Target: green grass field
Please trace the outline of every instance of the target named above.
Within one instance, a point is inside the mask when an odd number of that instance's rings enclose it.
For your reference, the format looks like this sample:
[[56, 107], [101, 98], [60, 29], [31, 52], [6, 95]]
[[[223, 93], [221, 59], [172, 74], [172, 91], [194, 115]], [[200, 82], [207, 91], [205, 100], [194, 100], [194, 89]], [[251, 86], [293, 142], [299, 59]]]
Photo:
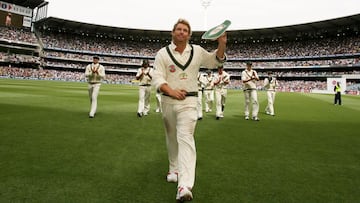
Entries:
[[[88, 118], [89, 104], [86, 83], [81, 83], [0, 79], [0, 202], [74, 202], [164, 203], [175, 202], [176, 185], [164, 181], [168, 166], [164, 132], [160, 114], [154, 112], [155, 98], [152, 94], [152, 112], [149, 116], [141, 118], [136, 117], [138, 93], [137, 87], [113, 85], [102, 85], [99, 96], [98, 112], [93, 120]], [[266, 97], [264, 92], [259, 92], [261, 122], [247, 121], [243, 119], [244, 96], [240, 90], [231, 90], [228, 94], [225, 118], [221, 120], [215, 120], [215, 113], [206, 114], [203, 120], [198, 122], [196, 133], [196, 140], [198, 156], [196, 180], [193, 191], [195, 203], [214, 203], [261, 202], [265, 203], [314, 202], [360, 202], [359, 190], [360, 186], [360, 96], [343, 96], [343, 106], [333, 106], [333, 95], [323, 95], [292, 93], [278, 93], [275, 106], [276, 117], [265, 116]]]

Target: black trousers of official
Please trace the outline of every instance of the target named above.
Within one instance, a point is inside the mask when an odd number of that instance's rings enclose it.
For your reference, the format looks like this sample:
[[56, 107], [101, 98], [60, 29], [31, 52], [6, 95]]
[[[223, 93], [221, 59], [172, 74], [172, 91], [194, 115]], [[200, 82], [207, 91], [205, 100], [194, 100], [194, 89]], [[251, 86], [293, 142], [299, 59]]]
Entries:
[[341, 105], [341, 92], [336, 92], [335, 95], [334, 104], [335, 104], [339, 103], [337, 104]]

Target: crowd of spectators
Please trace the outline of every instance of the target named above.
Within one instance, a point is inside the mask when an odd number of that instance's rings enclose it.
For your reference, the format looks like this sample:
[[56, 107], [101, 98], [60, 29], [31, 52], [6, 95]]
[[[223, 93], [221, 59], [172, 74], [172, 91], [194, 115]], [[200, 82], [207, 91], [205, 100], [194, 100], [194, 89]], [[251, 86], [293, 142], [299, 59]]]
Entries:
[[[44, 57], [50, 59], [55, 59], [72, 60], [76, 61], [77, 60], [88, 61], [92, 61], [93, 54], [77, 54], [73, 53], [59, 52], [53, 51], [49, 50], [51, 51], [45, 51], [44, 53]], [[102, 56], [101, 58], [101, 62], [118, 64], [133, 65], [141, 65], [142, 61], [142, 59], [137, 58], [117, 57], [106, 56]]]
[[[350, 58], [348, 59], [343, 59], [321, 60], [317, 60], [295, 61], [285, 61], [263, 62], [253, 62], [253, 66], [255, 69], [260, 68], [270, 68], [293, 67], [320, 67], [337, 66], [360, 65], [360, 58]], [[89, 54], [78, 54], [55, 51], [44, 51], [44, 56], [49, 62], [53, 59], [58, 59], [78, 61], [91, 61], [93, 55]], [[142, 60], [138, 58], [132, 58], [109, 56], [103, 56], [100, 61], [107, 63], [127, 65], [140, 65]], [[225, 69], [226, 68], [244, 68], [244, 62], [227, 62]]]
[[161, 44], [146, 42], [134, 42], [136, 41], [127, 42], [117, 39], [102, 37], [88, 37], [84, 35], [83, 36], [60, 33], [55, 34], [53, 33], [41, 33], [41, 39], [44, 45], [44, 48], [58, 48], [68, 50], [74, 50], [91, 52], [98, 53], [104, 53], [121, 55], [128, 56], [152, 56], [161, 48]]
[[340, 36], [335, 38], [326, 38], [313, 40], [284, 42], [285, 41], [278, 42], [264, 43], [258, 44], [260, 43], [246, 43], [229, 44], [228, 52], [227, 52], [229, 56], [237, 58], [277, 58], [281, 57], [314, 56], [323, 56], [339, 54], [347, 54], [360, 53], [360, 36], [352, 37], [348, 37]]
[[[346, 75], [352, 75], [356, 74], [360, 75], [360, 70], [356, 70], [338, 71], [325, 70], [323, 71], [311, 71], [301, 70], [303, 71], [289, 69], [285, 69], [281, 71], [272, 71], [272, 75], [273, 75], [280, 78], [286, 78], [307, 77], [316, 77], [314, 78], [322, 77], [326, 78], [327, 77], [336, 77]], [[241, 73], [242, 69], [239, 71], [227, 70], [228, 73], [232, 76], [241, 76]], [[268, 74], [268, 72], [263, 70], [258, 70], [257, 72], [260, 78], [261, 77], [266, 77]]]
[[[73, 35], [61, 32], [57, 33], [47, 33], [41, 32], [41, 38], [43, 43], [46, 48], [44, 54], [47, 62], [55, 58], [60, 58], [68, 60], [86, 60], [90, 61], [93, 54], [103, 54], [108, 56], [102, 56], [102, 62], [126, 65], [141, 65], [141, 59], [133, 57], [154, 57], [157, 50], [161, 47], [159, 43], [140, 41], [134, 41], [128, 42], [121, 39], [106, 38], [103, 36], [92, 37], [88, 36]], [[298, 57], [305, 57], [312, 56], [316, 57], [337, 54], [349, 54], [360, 53], [360, 37], [345, 37], [341, 36], [334, 39], [319, 39], [310, 41], [300, 42], [296, 41], [292, 42], [278, 42], [258, 44], [259, 43], [242, 43], [230, 44], [227, 53], [229, 59], [239, 59], [248, 57], [253, 59], [260, 58], [266, 59], [267, 58]], [[329, 60], [315, 59], [284, 61], [258, 62], [254, 62], [254, 69], [260, 68], [303, 67], [307, 67], [349, 66], [360, 66], [360, 60], [358, 56], [345, 59], [336, 58]], [[242, 61], [233, 61], [227, 63], [225, 68], [238, 68], [242, 69], [244, 65]], [[82, 52], [76, 54], [65, 51], [73, 51]]]
[[[83, 72], [64, 70], [54, 70], [38, 68], [25, 68], [0, 66], [0, 77], [3, 78], [31, 79], [42, 80], [51, 80], [66, 81], [81, 82], [85, 82], [86, 80], [85, 76]], [[103, 83], [112, 84], [133, 84], [134, 77], [132, 75], [118, 74], [106, 74], [106, 78]]]
[[34, 33], [30, 32], [27, 30], [16, 28], [10, 27], [6, 27], [0, 26], [0, 40], [15, 42], [26, 43], [38, 45], [38, 40], [35, 35]]
[[[0, 66], [0, 77], [3, 78], [31, 79], [42, 80], [55, 80], [64, 81], [83, 82], [87, 81], [85, 79], [84, 72], [73, 71], [59, 70], [51, 70], [39, 68], [39, 69], [28, 68], [8, 67]], [[279, 80], [278, 91], [291, 92], [310, 92], [313, 90], [327, 90], [327, 85], [326, 81], [311, 81], [295, 80], [291, 81]], [[107, 74], [104, 83], [111, 84], [126, 84], [133, 85], [135, 78], [133, 75], [119, 74]], [[229, 83], [229, 88], [234, 89], [241, 89], [242, 85], [241, 80], [237, 79], [232, 79], [230, 85]], [[263, 89], [263, 80], [257, 81], [257, 86], [259, 90]], [[347, 85], [353, 85], [350, 81]]]
[[[360, 53], [360, 36], [349, 37], [340, 36], [336, 38], [328, 38], [304, 41], [270, 42], [272, 43], [238, 43], [228, 44], [227, 54], [229, 58], [271, 58], [305, 56], [323, 56], [339, 54], [347, 54]], [[41, 38], [45, 48], [58, 48], [70, 50], [91, 51], [91, 52], [138, 56], [146, 56], [153, 57], [157, 51], [162, 45], [158, 43], [141, 41], [133, 41], [129, 42], [118, 39], [99, 37], [91, 37], [67, 34], [65, 33], [47, 33], [41, 32]]]
[[20, 54], [12, 54], [1, 52], [0, 53], [0, 62], [6, 62], [19, 64], [17, 63], [27, 63], [40, 64], [41, 58], [37, 56], [28, 55]]
[[[34, 33], [20, 29], [1, 27], [0, 40], [17, 41], [23, 43], [40, 44], [45, 47], [41, 53], [41, 57], [17, 54], [11, 54], [0, 52], [0, 62], [7, 62], [14, 64], [23, 62], [39, 64], [39, 68], [24, 68], [5, 66], [0, 66], [0, 76], [3, 77], [48, 80], [85, 81], [83, 72], [86, 65], [91, 62], [93, 54], [101, 55], [101, 62], [108, 72], [105, 83], [116, 84], [131, 84], [135, 77], [137, 68], [141, 65], [142, 57], [148, 57], [153, 58], [158, 49], [164, 45], [159, 43], [144, 41], [125, 41], [121, 39], [102, 36], [92, 37], [85, 35], [75, 35], [61, 32], [57, 33], [38, 32], [39, 42]], [[307, 59], [301, 58], [311, 56], [317, 57], [338, 54], [360, 54], [360, 36], [354, 37], [345, 37], [329, 38], [306, 41], [302, 41], [263, 43], [234, 43], [228, 45], [227, 55], [231, 62], [227, 62], [224, 67], [233, 77], [229, 88], [239, 89], [242, 85], [239, 79], [240, 73], [245, 67], [243, 62], [234, 59], [249, 58], [253, 59], [266, 58], [278, 59], [284, 57], [301, 57], [299, 59], [290, 61], [278, 60], [273, 60], [266, 62], [259, 60], [253, 62], [254, 69], [258, 71], [260, 77], [265, 77], [270, 69], [275, 76], [281, 77], [279, 91], [298, 91], [325, 90], [326, 84], [325, 80], [317, 81], [308, 81], [296, 80], [297, 77], [310, 77], [318, 78], [335, 77], [348, 74], [360, 74], [360, 60], [358, 55], [348, 58], [316, 59]], [[334, 71], [326, 67], [343, 67], [345, 68]], [[262, 88], [261, 80], [257, 87]], [[284, 80], [289, 77], [292, 80]], [[345, 67], [355, 67], [346, 69]]]
[[[262, 62], [258, 62], [254, 61], [253, 64], [253, 68], [255, 69], [264, 68], [268, 69], [275, 68], [305, 68], [314, 67], [312, 68], [321, 67], [329, 67], [334, 66], [338, 67], [347, 66], [356, 66], [354, 65], [360, 66], [360, 57], [355, 57], [353, 58], [342, 59], [320, 60], [301, 60], [295, 61], [297, 60], [289, 61], [280, 61]], [[227, 68], [234, 68], [238, 67], [245, 66], [243, 62], [227, 62], [226, 64]]]

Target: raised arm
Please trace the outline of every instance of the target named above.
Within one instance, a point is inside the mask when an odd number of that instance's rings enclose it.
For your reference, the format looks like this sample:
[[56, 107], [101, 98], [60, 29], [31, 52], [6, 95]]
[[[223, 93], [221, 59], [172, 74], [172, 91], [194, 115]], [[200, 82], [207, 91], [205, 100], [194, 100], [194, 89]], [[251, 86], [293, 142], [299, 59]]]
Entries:
[[226, 57], [225, 56], [226, 45], [227, 41], [227, 37], [226, 32], [224, 34], [217, 39], [218, 43], [218, 45], [216, 55], [218, 59], [219, 60], [224, 61]]

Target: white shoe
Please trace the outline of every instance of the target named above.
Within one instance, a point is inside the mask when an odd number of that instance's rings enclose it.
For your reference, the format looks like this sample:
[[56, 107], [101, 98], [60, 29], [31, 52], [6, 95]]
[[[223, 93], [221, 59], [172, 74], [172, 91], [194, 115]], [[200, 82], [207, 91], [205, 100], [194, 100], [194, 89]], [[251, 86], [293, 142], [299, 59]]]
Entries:
[[160, 109], [156, 109], [156, 111], [154, 112], [159, 113], [160, 111]]
[[178, 180], [178, 173], [176, 172], [170, 172], [168, 173], [166, 179], [167, 177], [167, 182], [171, 182], [176, 183]]
[[270, 115], [270, 112], [268, 111], [265, 112], [267, 113], [265, 114]]
[[187, 187], [182, 186], [178, 187], [177, 191], [176, 200], [178, 200], [182, 202], [183, 201], [191, 201], [193, 198], [192, 192], [190, 191], [188, 187]]
[[258, 117], [253, 117], [252, 120], [256, 121], [260, 121]]
[[249, 116], [245, 116], [245, 120], [249, 120]]

